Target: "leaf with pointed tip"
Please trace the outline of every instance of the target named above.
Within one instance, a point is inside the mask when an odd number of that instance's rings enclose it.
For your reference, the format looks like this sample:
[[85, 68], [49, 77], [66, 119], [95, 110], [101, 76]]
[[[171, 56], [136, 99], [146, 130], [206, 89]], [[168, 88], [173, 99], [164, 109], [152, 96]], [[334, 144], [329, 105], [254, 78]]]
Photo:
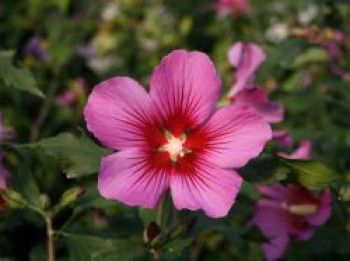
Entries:
[[80, 261], [91, 261], [124, 260], [134, 260], [138, 257], [145, 255], [146, 250], [143, 246], [141, 240], [139, 241], [131, 239], [124, 239], [106, 238], [94, 236], [86, 235], [73, 234], [69, 233], [62, 234], [65, 236], [69, 251], [69, 260]]
[[36, 82], [28, 68], [18, 68], [13, 65], [12, 61], [14, 53], [13, 51], [0, 51], [0, 77], [4, 82], [7, 85], [20, 90], [25, 91], [42, 98], [45, 96], [40, 89], [38, 89]]
[[93, 141], [84, 135], [77, 137], [70, 133], [61, 133], [55, 137], [44, 139], [36, 143], [20, 145], [20, 147], [34, 148], [42, 148], [49, 154], [61, 161], [63, 170], [66, 174], [67, 178], [77, 178], [98, 172], [100, 165], [101, 158], [109, 154], [109, 151], [96, 145]]
[[289, 167], [294, 171], [291, 173], [296, 175], [296, 179], [302, 184], [309, 187], [317, 188], [321, 188], [326, 187], [332, 185], [339, 180], [339, 176], [331, 169], [322, 163], [321, 162], [313, 161], [291, 160], [284, 159], [280, 158], [281, 162], [285, 165]]

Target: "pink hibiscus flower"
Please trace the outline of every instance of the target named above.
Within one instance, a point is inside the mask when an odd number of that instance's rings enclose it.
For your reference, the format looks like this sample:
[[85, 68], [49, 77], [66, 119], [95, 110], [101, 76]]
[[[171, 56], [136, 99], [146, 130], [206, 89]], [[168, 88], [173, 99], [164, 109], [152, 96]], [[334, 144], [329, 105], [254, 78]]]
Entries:
[[299, 147], [293, 152], [290, 154], [288, 154], [284, 152], [278, 152], [277, 155], [284, 158], [288, 159], [297, 160], [310, 160], [312, 156], [312, 144], [310, 140], [302, 140], [300, 143]]
[[260, 46], [253, 43], [248, 43], [238, 42], [230, 48], [228, 54], [228, 58], [230, 62], [236, 69], [234, 76], [235, 83], [234, 83], [228, 96], [228, 98], [231, 98], [244, 89], [253, 87], [253, 83], [255, 78], [256, 71], [266, 59], [266, 55]]
[[217, 0], [216, 5], [216, 10], [219, 14], [223, 15], [228, 13], [232, 13], [235, 15], [240, 16], [246, 14], [248, 10], [249, 6], [248, 0]]
[[277, 183], [271, 186], [259, 186], [258, 190], [267, 197], [257, 201], [254, 215], [249, 225], [254, 224], [258, 226], [264, 235], [271, 240], [262, 246], [264, 254], [267, 260], [271, 261], [280, 259], [285, 253], [292, 237], [305, 241], [310, 239], [313, 235], [317, 227], [323, 225], [329, 218], [331, 211], [331, 193], [329, 189], [325, 189], [322, 194], [317, 194], [312, 192], [300, 185], [291, 185], [283, 186]]
[[160, 199], [169, 189], [176, 209], [202, 210], [210, 217], [221, 217], [226, 215], [232, 206], [242, 183], [242, 178], [232, 169], [241, 167], [261, 152], [265, 144], [271, 137], [270, 127], [254, 110], [237, 106], [228, 106], [216, 110], [216, 104], [220, 95], [221, 82], [210, 59], [203, 53], [177, 50], [166, 56], [151, 76], [149, 93], [137, 82], [127, 77], [115, 77], [101, 83], [92, 91], [84, 111], [88, 129], [106, 146], [119, 151], [102, 159], [101, 167], [98, 179], [98, 188], [100, 193], [107, 198], [121, 201], [128, 205], [155, 208]]
[[263, 88], [256, 87], [247, 89], [243, 89], [234, 96], [231, 100], [236, 104], [248, 106], [254, 108], [267, 122], [272, 123], [277, 123], [282, 121], [284, 117], [284, 107], [280, 104], [276, 102], [270, 102], [266, 93]]

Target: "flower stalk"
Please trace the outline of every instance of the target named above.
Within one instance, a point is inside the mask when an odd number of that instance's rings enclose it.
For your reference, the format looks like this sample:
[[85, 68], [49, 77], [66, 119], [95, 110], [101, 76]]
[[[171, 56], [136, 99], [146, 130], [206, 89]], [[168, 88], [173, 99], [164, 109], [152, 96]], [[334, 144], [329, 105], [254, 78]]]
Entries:
[[[160, 201], [157, 210], [157, 215], [156, 222], [160, 229], [163, 230], [162, 227], [164, 227], [163, 220], [164, 220], [163, 218], [165, 210], [166, 205], [167, 193], [166, 193]], [[153, 247], [151, 251], [155, 261], [157, 261], [161, 260], [161, 247]]]
[[45, 218], [46, 227], [47, 237], [47, 261], [55, 261], [55, 249], [54, 238], [55, 232], [53, 228], [52, 221], [52, 217], [50, 213], [46, 213], [44, 218]]

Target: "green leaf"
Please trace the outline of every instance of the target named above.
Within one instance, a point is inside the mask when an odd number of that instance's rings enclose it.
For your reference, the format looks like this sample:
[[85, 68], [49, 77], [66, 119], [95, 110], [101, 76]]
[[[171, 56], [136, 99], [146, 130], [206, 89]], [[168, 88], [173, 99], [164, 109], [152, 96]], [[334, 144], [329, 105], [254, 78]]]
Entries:
[[292, 64], [292, 67], [295, 68], [302, 67], [311, 63], [319, 63], [324, 62], [329, 60], [329, 54], [323, 48], [317, 47], [313, 47], [306, 50], [306, 51], [298, 55], [295, 59]]
[[28, 92], [34, 95], [38, 96], [42, 98], [45, 96], [40, 89], [38, 89], [35, 81], [29, 69], [25, 68], [17, 68], [13, 65], [12, 61], [14, 53], [13, 51], [0, 51], [0, 78], [4, 81], [6, 85], [11, 86], [17, 89]]
[[146, 254], [146, 250], [140, 246], [136, 246], [131, 244], [127, 242], [123, 242], [125, 243], [117, 245], [112, 249], [106, 250], [97, 253], [92, 257], [91, 261], [110, 261], [121, 260], [126, 261], [145, 260], [144, 257]]
[[124, 260], [135, 260], [135, 257], [141, 256], [145, 253], [146, 249], [142, 245], [142, 241], [135, 240], [131, 239], [119, 239], [105, 238], [93, 236], [64, 233], [68, 246], [69, 252], [69, 260], [76, 261], [91, 261]]
[[52, 1], [52, 5], [53, 4], [63, 12], [66, 12], [68, 8], [70, 1], [71, 0], [50, 0]]
[[173, 255], [180, 255], [186, 248], [190, 247], [193, 242], [193, 238], [184, 238], [186, 239], [175, 240], [167, 244], [166, 245], [165, 247], [167, 252], [168, 252]]
[[20, 193], [27, 201], [31, 203], [31, 205], [39, 206], [40, 191], [37, 183], [34, 177], [33, 176], [32, 172], [29, 171], [28, 166], [25, 162], [22, 162], [21, 167], [20, 165], [18, 171], [12, 173], [11, 176], [11, 184], [12, 188]]
[[339, 180], [339, 176], [332, 170], [328, 167], [322, 163], [314, 161], [307, 161], [291, 160], [281, 159], [282, 162], [293, 170], [293, 174], [295, 174], [298, 181], [302, 184], [309, 187], [316, 188], [322, 188], [333, 184]]
[[61, 161], [63, 170], [66, 174], [67, 178], [77, 178], [98, 172], [100, 165], [101, 158], [109, 154], [108, 150], [98, 146], [91, 140], [84, 135], [80, 137], [76, 137], [72, 134], [68, 133], [62, 133], [55, 137], [44, 139], [36, 143], [21, 145], [19, 147], [36, 148], [42, 148], [49, 154]]
[[291, 75], [282, 85], [282, 89], [289, 92], [291, 91], [300, 90], [301, 88], [301, 80], [303, 72], [301, 71], [297, 71]]
[[283, 42], [275, 48], [274, 47], [270, 53], [269, 51], [268, 57], [269, 57], [260, 70], [259, 75], [259, 80], [266, 76], [272, 74], [276, 75], [276, 72], [280, 71], [284, 69], [289, 69], [290, 65], [297, 55], [299, 55], [307, 46], [306, 42], [300, 39], [291, 39], [287, 40]]

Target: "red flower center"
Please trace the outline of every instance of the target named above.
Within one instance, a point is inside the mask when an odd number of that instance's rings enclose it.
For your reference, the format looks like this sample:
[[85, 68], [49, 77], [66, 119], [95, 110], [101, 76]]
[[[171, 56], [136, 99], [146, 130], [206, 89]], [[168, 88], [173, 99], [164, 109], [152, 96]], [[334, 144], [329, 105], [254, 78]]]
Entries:
[[208, 135], [194, 126], [193, 121], [183, 112], [179, 111], [162, 122], [155, 122], [147, 124], [144, 129], [144, 134], [148, 144], [147, 155], [148, 153], [148, 162], [152, 168], [163, 170], [170, 174], [173, 170], [190, 175], [195, 172], [195, 169], [198, 165], [198, 158], [207, 146]]

